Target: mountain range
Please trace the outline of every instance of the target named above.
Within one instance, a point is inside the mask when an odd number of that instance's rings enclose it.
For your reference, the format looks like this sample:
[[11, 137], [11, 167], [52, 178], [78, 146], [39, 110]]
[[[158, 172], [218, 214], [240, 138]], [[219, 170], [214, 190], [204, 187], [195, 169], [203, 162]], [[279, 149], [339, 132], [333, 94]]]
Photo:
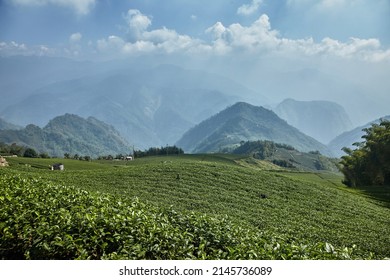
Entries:
[[306, 135], [290, 125], [285, 121], [280, 118], [272, 111], [259, 106], [254, 106], [244, 102], [238, 102], [215, 115], [202, 122], [185, 133], [181, 139], [176, 144], [185, 151], [194, 153], [211, 152], [219, 152], [232, 150], [243, 141], [247, 141], [268, 140], [279, 143], [288, 144], [301, 151], [307, 152], [312, 151], [318, 151], [325, 155], [332, 155], [327, 147], [311, 137]]
[[293, 126], [297, 128], [304, 133], [327, 145], [333, 138], [334, 138], [344, 132], [352, 129], [353, 127], [352, 122], [342, 106], [336, 103], [328, 101], [299, 101], [292, 99], [286, 99], [278, 105], [274, 110], [276, 114]]
[[129, 154], [131, 151], [129, 145], [112, 126], [106, 124], [92, 117], [85, 119], [73, 114], [66, 114], [52, 119], [45, 127], [41, 128], [32, 124], [27, 125], [25, 128], [17, 130], [8, 129], [0, 130], [0, 141], [9, 144], [15, 143], [19, 145], [33, 148], [39, 153], [46, 153], [51, 156], [63, 157], [65, 153], [73, 154], [86, 155], [94, 157], [101, 155]]
[[[242, 100], [262, 100], [266, 102], [266, 98], [242, 85], [224, 77], [198, 70], [190, 70], [171, 65], [165, 64], [154, 66], [140, 66], [137, 61], [126, 64], [110, 62], [106, 64], [95, 64], [95, 69], [87, 62], [70, 62], [66, 60], [42, 60], [30, 58], [32, 64], [42, 65], [43, 73], [47, 73], [47, 78], [32, 67], [23, 67], [22, 58], [6, 58], [6, 64], [10, 72], [0, 79], [0, 85], [8, 102], [0, 107], [0, 116], [10, 122], [24, 126], [31, 123], [41, 126], [45, 125], [49, 120], [59, 115], [70, 113], [85, 117], [92, 116], [114, 126], [131, 144], [135, 144], [136, 148], [141, 149], [174, 143], [191, 127], [237, 101]], [[25, 83], [5, 79], [9, 76], [15, 77], [18, 69], [23, 73], [22, 80], [28, 84], [32, 80], [31, 86], [27, 87]], [[76, 71], [70, 75], [69, 71], [75, 67]], [[54, 64], [58, 67], [57, 71], [53, 70]], [[4, 66], [0, 71], [6, 73]]]
[[[162, 60], [155, 58], [136, 58], [114, 61], [77, 61], [64, 58], [25, 56], [0, 57], [0, 129], [19, 129], [31, 123], [42, 128], [52, 119], [60, 115], [73, 114], [86, 118], [93, 117], [113, 126], [136, 150], [176, 143], [189, 130], [214, 115], [237, 102], [245, 102], [271, 108], [286, 122], [314, 139], [301, 146], [297, 146], [300, 142], [284, 133], [284, 137], [279, 137], [275, 141], [284, 143], [291, 140], [298, 149], [306, 149], [315, 138], [317, 143], [308, 147], [318, 146], [318, 141], [328, 145], [335, 155], [340, 155], [340, 145], [330, 140], [344, 132], [352, 129], [351, 121], [343, 107], [336, 103], [327, 101], [299, 101], [288, 98], [276, 106], [270, 106], [270, 98], [274, 95], [293, 96], [294, 83], [305, 81], [305, 100], [326, 85], [332, 85], [333, 77], [329, 77], [318, 84], [316, 79], [323, 76], [314, 69], [287, 72], [282, 76], [260, 73], [259, 86], [254, 90], [221, 75], [201, 70], [188, 69], [170, 64], [164, 64]], [[245, 131], [256, 121], [243, 118], [232, 120], [225, 127], [232, 126], [232, 139], [238, 138], [256, 140], [265, 138], [266, 132]], [[214, 147], [197, 148], [190, 144], [187, 149], [193, 151], [220, 150]], [[218, 140], [219, 132], [215, 132], [216, 140], [208, 139], [209, 144], [214, 141], [221, 146], [225, 146], [224, 141]], [[329, 154], [329, 150], [322, 145], [317, 149]], [[281, 76], [283, 83], [272, 81]], [[236, 137], [240, 132], [239, 127], [242, 128], [243, 137]], [[343, 146], [347, 146], [351, 144], [347, 138]], [[328, 91], [334, 95], [339, 95], [339, 92]], [[236, 77], [241, 81], [245, 81], [244, 77]], [[248, 73], [248, 75], [259, 75], [259, 73]], [[282, 86], [275, 88], [270, 84]], [[194, 137], [200, 138], [207, 134]], [[228, 135], [229, 128], [224, 133]], [[328, 90], [325, 86], [322, 91]]]

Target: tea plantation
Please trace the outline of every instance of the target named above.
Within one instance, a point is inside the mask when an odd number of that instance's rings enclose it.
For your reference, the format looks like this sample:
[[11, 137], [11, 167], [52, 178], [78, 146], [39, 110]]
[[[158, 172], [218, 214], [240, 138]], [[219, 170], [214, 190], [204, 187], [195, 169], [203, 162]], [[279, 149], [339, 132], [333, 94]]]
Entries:
[[385, 186], [380, 200], [361, 190], [348, 188], [341, 184], [341, 177], [333, 174], [293, 173], [272, 168], [259, 162], [250, 165], [242, 156], [228, 156], [183, 155], [178, 157], [153, 157], [127, 162], [118, 161], [88, 162], [60, 159], [65, 165], [65, 171], [49, 171], [48, 166], [57, 160], [51, 159], [39, 159], [9, 158], [10, 167], [0, 169], [0, 258], [5, 259], [381, 259], [390, 257], [390, 211], [387, 198], [389, 189]]

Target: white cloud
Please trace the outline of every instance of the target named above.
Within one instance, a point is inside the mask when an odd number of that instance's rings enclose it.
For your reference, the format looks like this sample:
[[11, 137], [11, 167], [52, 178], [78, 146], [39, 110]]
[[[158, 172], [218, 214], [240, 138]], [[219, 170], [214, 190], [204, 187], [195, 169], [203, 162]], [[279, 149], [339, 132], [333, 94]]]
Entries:
[[249, 4], [245, 4], [241, 6], [237, 9], [237, 14], [246, 16], [250, 15], [254, 13], [258, 10], [260, 6], [263, 2], [263, 0], [251, 0], [253, 1]]
[[69, 36], [69, 41], [72, 43], [76, 43], [81, 41], [82, 37], [82, 34], [78, 32], [76, 33], [71, 34], [70, 38]]
[[44, 45], [30, 46], [27, 45], [23, 43], [19, 43], [12, 41], [10, 42], [0, 42], [0, 55], [12, 56], [13, 55], [28, 55], [45, 56], [49, 56], [58, 55], [58, 51], [57, 50]]
[[130, 9], [125, 16], [125, 19], [128, 25], [129, 30], [131, 34], [137, 38], [144, 32], [147, 30], [152, 23], [151, 18], [143, 14], [138, 10], [134, 9]]
[[[264, 51], [266, 49], [270, 50], [278, 46], [278, 33], [276, 30], [272, 30], [271, 27], [268, 16], [264, 14], [250, 26], [246, 27], [236, 23], [226, 27], [221, 23], [219, 22], [205, 31], [214, 35], [214, 40], [213, 45], [216, 46], [224, 52], [228, 49], [233, 49], [231, 50], [239, 49], [240, 51], [244, 50], [252, 52]], [[226, 48], [221, 49], [222, 44], [226, 46]]]
[[206, 33], [211, 34], [213, 39], [210, 45], [215, 54], [223, 55], [228, 54], [234, 54], [239, 55], [244, 53], [262, 55], [276, 54], [284, 56], [298, 56], [302, 55], [309, 56], [332, 56], [347, 59], [354, 58], [367, 61], [371, 61], [388, 60], [390, 51], [381, 49], [381, 45], [379, 40], [373, 38], [369, 39], [351, 38], [348, 42], [343, 42], [329, 38], [325, 38], [320, 42], [315, 42], [312, 38], [300, 39], [290, 39], [281, 37], [278, 31], [271, 28], [271, 24], [268, 16], [264, 14], [249, 26], [243, 26], [237, 23], [231, 25], [226, 28], [220, 21], [206, 30]]
[[32, 6], [42, 6], [51, 4], [52, 5], [56, 5], [73, 9], [77, 14], [81, 15], [85, 15], [89, 13], [90, 11], [94, 6], [96, 2], [96, 0], [8, 0], [15, 4], [19, 5]]
[[274, 55], [284, 58], [305, 57], [309, 59], [317, 57], [351, 59], [376, 62], [383, 61], [390, 61], [390, 49], [384, 49], [379, 40], [374, 38], [365, 39], [357, 38], [351, 38], [345, 42], [326, 37], [320, 41], [316, 41], [312, 38], [292, 39], [281, 36], [279, 32], [272, 28], [269, 18], [265, 13], [251, 24], [246, 26], [236, 23], [226, 26], [222, 23], [218, 22], [206, 29], [205, 33], [209, 35], [208, 39], [203, 40], [179, 33], [175, 30], [164, 27], [156, 29], [151, 29], [152, 19], [137, 10], [129, 10], [124, 18], [128, 25], [128, 31], [133, 35], [130, 41], [128, 37], [114, 35], [103, 38], [93, 43], [89, 43], [81, 48], [80, 42], [83, 38], [81, 33], [71, 34], [69, 38], [70, 47], [67, 51], [52, 49], [46, 46], [34, 46], [30, 47], [20, 43], [13, 42], [9, 43], [5, 42], [0, 43], [0, 54], [29, 54], [44, 55], [60, 54], [65, 51], [65, 55], [73, 54], [77, 55], [81, 53], [87, 54], [88, 49], [104, 56], [114, 58], [120, 55], [135, 55], [148, 53], [169, 54], [197, 54], [207, 56], [229, 56], [239, 58], [243, 56], [256, 58]]
[[367, 39], [351, 38], [346, 43], [330, 38], [325, 38], [317, 43], [313, 38], [297, 39], [283, 38], [278, 31], [272, 28], [269, 18], [265, 13], [250, 25], [246, 26], [236, 23], [226, 26], [218, 22], [204, 31], [210, 35], [210, 40], [206, 41], [180, 34], [176, 31], [165, 27], [158, 29], [148, 30], [151, 24], [151, 19], [134, 9], [128, 12], [128, 23], [137, 33], [136, 39], [130, 42], [118, 36], [112, 36], [97, 41], [97, 49], [106, 53], [120, 53], [130, 55], [135, 55], [145, 53], [158, 53], [162, 54], [183, 53], [224, 56], [226, 55], [239, 57], [246, 54], [255, 57], [274, 55], [282, 57], [297, 57], [301, 56], [312, 57], [327, 57], [331, 56], [346, 59], [355, 59], [367, 61], [390, 60], [390, 50], [383, 50], [378, 39]]

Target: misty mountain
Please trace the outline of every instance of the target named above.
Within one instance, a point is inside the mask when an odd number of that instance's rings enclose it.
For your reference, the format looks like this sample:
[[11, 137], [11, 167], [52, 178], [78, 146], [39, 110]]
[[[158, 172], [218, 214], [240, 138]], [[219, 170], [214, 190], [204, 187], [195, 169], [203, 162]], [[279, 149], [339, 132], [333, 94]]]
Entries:
[[110, 154], [115, 155], [121, 153], [130, 153], [129, 145], [113, 127], [95, 118], [91, 117], [85, 119], [75, 115], [68, 114], [51, 119], [45, 127], [41, 128], [32, 124], [27, 125], [24, 129], [18, 130], [0, 130], [0, 141], [8, 144], [15, 143], [19, 145], [25, 146], [33, 148], [40, 153], [47, 153], [51, 156], [56, 156], [61, 157], [66, 153], [92, 156], [95, 157], [99, 155], [106, 155]]
[[238, 77], [244, 84], [263, 92], [272, 93], [272, 97], [278, 97], [278, 100], [283, 100], [288, 98], [292, 98], [296, 100], [326, 100], [334, 102], [343, 106], [351, 119], [354, 125], [364, 124], [370, 121], [388, 113], [387, 105], [389, 102], [388, 97], [389, 87], [388, 83], [384, 83], [387, 71], [380, 67], [376, 68], [369, 64], [361, 63], [355, 63], [344, 61], [342, 67], [334, 64], [332, 68], [322, 67], [296, 67], [296, 65], [290, 68], [286, 67], [286, 60], [270, 59], [265, 61], [263, 65], [268, 66], [258, 69], [255, 64], [252, 68], [245, 67], [246, 71], [241, 74], [243, 75]]
[[82, 62], [64, 58], [32, 56], [13, 56], [9, 57], [0, 57], [0, 86], [2, 101], [0, 104], [0, 111], [11, 105], [21, 101], [30, 95], [34, 91], [51, 83], [54, 83], [65, 79], [73, 79], [77, 77], [82, 77], [96, 69], [93, 63], [89, 62]]
[[0, 130], [9, 129], [15, 130], [20, 129], [23, 127], [18, 126], [8, 122], [5, 120], [1, 118], [0, 119]]
[[216, 152], [234, 148], [242, 141], [270, 140], [276, 142], [290, 145], [297, 149], [305, 152], [312, 151], [319, 151], [323, 154], [330, 155], [330, 151], [325, 146], [314, 139], [304, 134], [281, 119], [272, 111], [264, 108], [251, 105], [243, 102], [239, 102], [229, 107], [199, 124], [188, 131], [184, 135], [176, 144], [186, 151], [198, 153], [205, 152]]
[[342, 106], [336, 103], [327, 101], [298, 101], [291, 99], [286, 99], [276, 107], [274, 111], [283, 119], [306, 134], [323, 143], [327, 143], [337, 136], [346, 131], [352, 129], [352, 122]]
[[[71, 79], [66, 78], [70, 76], [64, 72], [61, 80], [54, 82], [49, 82], [45, 85], [24, 94], [22, 100], [6, 107], [0, 112], [0, 116], [6, 116], [7, 120], [24, 126], [30, 123], [42, 126], [56, 116], [68, 113], [76, 114], [83, 117], [93, 116], [113, 126], [131, 143], [140, 149], [174, 143], [191, 127], [230, 105], [240, 100], [247, 100], [260, 99], [266, 102], [266, 98], [229, 79], [218, 75], [196, 70], [188, 70], [172, 65], [161, 65], [150, 67], [140, 67], [135, 63], [117, 65], [111, 61], [105, 72], [104, 64], [94, 64], [95, 69], [86, 75]], [[79, 62], [81, 69], [89, 69], [89, 64]]]
[[[339, 157], [340, 157], [346, 154], [342, 151], [343, 146], [344, 147], [350, 148], [354, 149], [357, 148], [352, 144], [354, 143], [363, 141], [362, 137], [365, 133], [363, 129], [370, 127], [371, 125], [375, 123], [379, 124], [380, 123], [380, 119], [378, 119], [364, 125], [343, 133], [335, 138], [328, 144], [328, 148], [332, 151], [333, 154]], [[382, 119], [390, 120], [390, 115], [386, 116], [385, 115]]]

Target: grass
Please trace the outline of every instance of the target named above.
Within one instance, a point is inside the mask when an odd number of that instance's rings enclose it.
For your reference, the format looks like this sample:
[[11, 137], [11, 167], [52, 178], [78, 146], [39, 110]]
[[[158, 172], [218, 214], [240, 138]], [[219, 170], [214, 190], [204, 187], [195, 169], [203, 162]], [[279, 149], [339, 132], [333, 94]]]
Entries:
[[[17, 174], [28, 177], [40, 177], [53, 183], [73, 186], [90, 191], [98, 191], [126, 198], [135, 197], [162, 209], [172, 208], [181, 212], [192, 211], [217, 217], [227, 217], [236, 223], [244, 223], [255, 230], [267, 232], [284, 238], [288, 242], [327, 242], [340, 247], [357, 245], [367, 258], [371, 251], [378, 258], [389, 257], [390, 247], [390, 209], [380, 201], [360, 190], [352, 189], [342, 186], [340, 175], [329, 173], [299, 173], [264, 170], [264, 166], [246, 162], [248, 166], [242, 166], [243, 157], [238, 156], [208, 155], [182, 155], [144, 158], [130, 162], [88, 162], [57, 160], [51, 159], [51, 163], [62, 161], [65, 165], [65, 172], [54, 172], [47, 169], [50, 159], [9, 159], [10, 168], [1, 169], [0, 173]], [[382, 190], [380, 195], [385, 198], [387, 190]]]

